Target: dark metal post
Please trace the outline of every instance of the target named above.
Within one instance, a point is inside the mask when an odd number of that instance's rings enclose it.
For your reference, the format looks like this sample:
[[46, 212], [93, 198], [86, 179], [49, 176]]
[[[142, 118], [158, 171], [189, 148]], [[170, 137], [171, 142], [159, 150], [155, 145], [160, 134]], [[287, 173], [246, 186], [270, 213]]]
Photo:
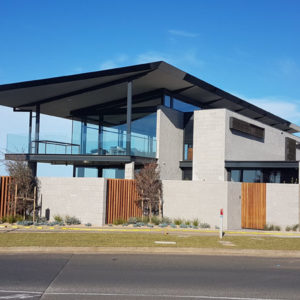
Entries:
[[127, 91], [127, 124], [126, 143], [126, 153], [127, 155], [131, 155], [131, 127], [132, 109], [132, 81], [130, 81], [128, 82]]
[[87, 123], [86, 119], [84, 120], [82, 120], [81, 125], [81, 154], [86, 154], [86, 150], [87, 136]]
[[36, 117], [35, 122], [36, 120], [35, 129], [35, 154], [38, 154], [39, 152], [39, 141], [40, 125], [40, 106], [38, 103], [36, 106]]
[[103, 148], [103, 125], [102, 127], [103, 121], [103, 116], [100, 112], [99, 117], [99, 122], [98, 127], [99, 125], [98, 134], [98, 155], [104, 155]]
[[29, 114], [29, 128], [28, 143], [28, 153], [31, 154], [32, 152], [32, 111], [30, 111]]

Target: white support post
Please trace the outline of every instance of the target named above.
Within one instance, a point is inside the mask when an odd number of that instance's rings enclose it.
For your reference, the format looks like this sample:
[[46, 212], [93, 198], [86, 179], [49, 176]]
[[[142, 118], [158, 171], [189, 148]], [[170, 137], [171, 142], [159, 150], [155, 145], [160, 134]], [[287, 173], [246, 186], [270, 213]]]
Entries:
[[219, 234], [219, 238], [222, 239], [223, 237], [223, 209], [220, 209], [220, 225]]

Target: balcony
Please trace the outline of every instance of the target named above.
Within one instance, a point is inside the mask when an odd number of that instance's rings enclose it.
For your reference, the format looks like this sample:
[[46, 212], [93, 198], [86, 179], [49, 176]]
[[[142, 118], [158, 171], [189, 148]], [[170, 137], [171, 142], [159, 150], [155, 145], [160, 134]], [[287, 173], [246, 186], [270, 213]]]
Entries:
[[[78, 143], [62, 141], [64, 138], [49, 139], [56, 136], [45, 136], [45, 138], [38, 140], [33, 140], [29, 145], [28, 136], [24, 135], [17, 135], [9, 134], [7, 137], [7, 141], [6, 152], [12, 154], [37, 154], [44, 155], [42, 154], [53, 155], [73, 155], [116, 156], [132, 156], [152, 158], [156, 158], [156, 138], [134, 133], [131, 134], [131, 149], [130, 154], [126, 153], [126, 133], [118, 133], [111, 130], [103, 130], [101, 135], [95, 132], [87, 136], [86, 140], [82, 141]], [[99, 144], [99, 137], [101, 142]]]

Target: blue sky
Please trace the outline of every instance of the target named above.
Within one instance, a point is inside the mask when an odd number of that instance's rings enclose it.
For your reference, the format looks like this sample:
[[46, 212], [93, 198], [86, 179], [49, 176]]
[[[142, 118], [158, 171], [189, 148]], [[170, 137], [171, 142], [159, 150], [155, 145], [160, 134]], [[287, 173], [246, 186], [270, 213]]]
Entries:
[[[296, 0], [224, 1], [204, 0], [188, 1], [164, 0], [138, 1], [132, 0], [106, 1], [46, 0], [42, 1], [22, 0], [0, 0], [0, 84], [85, 72], [159, 60], [164, 60], [220, 88], [239, 96], [280, 116], [300, 125], [300, 1]], [[27, 114], [13, 114], [10, 109], [0, 107], [0, 149], [5, 149], [7, 133], [26, 133], [28, 118]], [[63, 120], [53, 120], [47, 116], [42, 118], [42, 128], [50, 134], [60, 132], [61, 135], [69, 136], [70, 123]], [[40, 175], [70, 174], [70, 169], [55, 169], [53, 174], [45, 167], [41, 169]]]

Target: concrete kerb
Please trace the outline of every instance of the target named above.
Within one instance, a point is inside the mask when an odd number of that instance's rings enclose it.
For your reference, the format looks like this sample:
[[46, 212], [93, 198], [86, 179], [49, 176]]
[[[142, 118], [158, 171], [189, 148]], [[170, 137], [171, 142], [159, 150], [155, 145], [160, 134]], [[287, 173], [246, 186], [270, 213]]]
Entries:
[[[0, 225], [0, 232], [2, 228], [7, 230], [12, 229], [16, 229], [32, 231], [37, 231], [41, 230], [46, 231], [64, 231], [93, 232], [124, 232], [128, 233], [133, 232], [143, 232], [147, 233], [152, 232], [162, 233], [169, 232], [180, 233], [180, 232], [200, 234], [218, 234], [220, 230], [198, 229], [170, 228], [113, 228], [109, 227], [93, 228], [56, 226], [33, 226], [11, 225]], [[248, 235], [252, 236], [259, 235], [283, 237], [300, 237], [300, 232], [285, 232], [263, 231], [248, 231], [238, 230], [234, 231], [229, 229], [228, 231], [224, 231], [226, 235]]]
[[240, 256], [263, 257], [280, 257], [284, 258], [287, 257], [300, 258], [300, 251], [272, 250], [240, 249], [242, 250], [224, 249], [202, 248], [187, 248], [153, 247], [0, 247], [0, 254], [9, 254], [13, 255], [22, 253], [23, 254], [30, 254], [34, 253], [41, 254], [50, 254], [48, 253], [57, 254], [111, 254], [115, 255], [120, 254], [135, 254], [180, 255], [198, 255], [221, 256]]

